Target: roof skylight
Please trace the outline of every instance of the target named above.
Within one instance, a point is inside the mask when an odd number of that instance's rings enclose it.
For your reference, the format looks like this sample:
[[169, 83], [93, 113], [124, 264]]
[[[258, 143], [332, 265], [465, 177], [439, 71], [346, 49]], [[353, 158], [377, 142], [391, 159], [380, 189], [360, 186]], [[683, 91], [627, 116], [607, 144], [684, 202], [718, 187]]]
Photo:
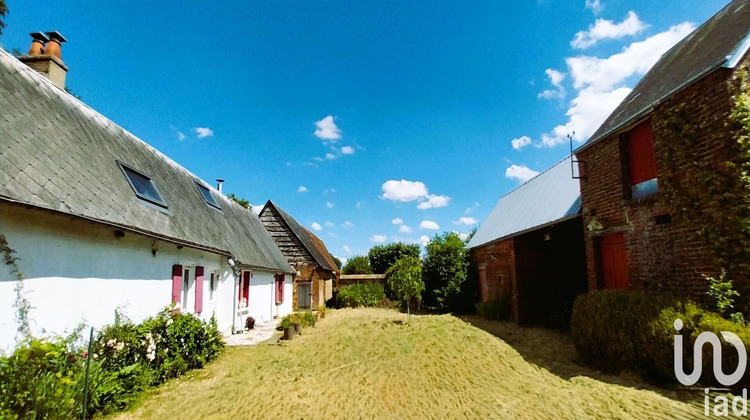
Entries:
[[196, 185], [203, 196], [205, 200], [208, 205], [217, 209], [221, 210], [221, 208], [209, 189], [200, 183], [196, 181]]
[[165, 208], [168, 207], [166, 203], [158, 191], [152, 179], [148, 176], [120, 162], [118, 162], [130, 185], [138, 198], [142, 199]]

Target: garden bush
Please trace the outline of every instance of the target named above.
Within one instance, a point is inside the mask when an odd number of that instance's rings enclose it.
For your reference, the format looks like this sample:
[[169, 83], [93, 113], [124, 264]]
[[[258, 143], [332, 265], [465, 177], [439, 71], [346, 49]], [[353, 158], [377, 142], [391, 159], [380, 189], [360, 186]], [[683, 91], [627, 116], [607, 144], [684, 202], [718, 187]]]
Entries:
[[371, 283], [353, 284], [341, 287], [337, 296], [337, 307], [372, 307], [384, 305], [386, 297], [383, 286], [377, 283]]
[[476, 308], [479, 315], [485, 319], [494, 320], [508, 320], [510, 317], [511, 310], [509, 302], [501, 301], [492, 301], [488, 302], [481, 302], [476, 304]]
[[[675, 319], [682, 319], [683, 327], [679, 332], [683, 337], [683, 371], [690, 374], [693, 370], [693, 354], [694, 342], [700, 333], [708, 331], [719, 335], [722, 330], [738, 335], [745, 345], [746, 351], [750, 350], [750, 328], [744, 323], [738, 324], [723, 318], [718, 314], [703, 309], [691, 302], [682, 302], [670, 297], [639, 292], [604, 291], [579, 296], [574, 303], [571, 325], [571, 330], [576, 348], [582, 360], [596, 368], [615, 373], [626, 368], [643, 372], [655, 379], [676, 381], [674, 370], [674, 336], [679, 333], [674, 328]], [[703, 374], [700, 381], [707, 385], [716, 385], [713, 373], [713, 360], [711, 346], [705, 345], [702, 352]], [[738, 354], [734, 347], [722, 340], [722, 367], [725, 374], [736, 370]], [[750, 375], [746, 374], [738, 386], [750, 386]]]
[[43, 339], [29, 339], [21, 343], [9, 357], [0, 357], [0, 418], [34, 419], [39, 418], [78, 418], [82, 415], [86, 362], [90, 356], [89, 391], [87, 417], [98, 413], [106, 414], [124, 409], [136, 401], [147, 388], [182, 374], [188, 370], [201, 367], [218, 356], [225, 346], [215, 321], [203, 322], [195, 316], [171, 312], [171, 308], [167, 308], [156, 316], [137, 324], [117, 318], [115, 324], [102, 328], [93, 339], [91, 355], [80, 345], [82, 341], [77, 333], [65, 338]]

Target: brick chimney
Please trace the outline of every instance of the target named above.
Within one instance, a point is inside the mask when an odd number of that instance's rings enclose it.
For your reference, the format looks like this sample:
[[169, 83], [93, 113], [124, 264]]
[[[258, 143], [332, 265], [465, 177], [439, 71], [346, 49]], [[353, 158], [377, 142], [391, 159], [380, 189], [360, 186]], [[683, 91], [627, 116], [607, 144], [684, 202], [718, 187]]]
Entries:
[[65, 89], [65, 79], [68, 68], [61, 59], [61, 44], [67, 40], [57, 31], [43, 33], [39, 32], [31, 33], [32, 43], [27, 55], [19, 57], [19, 60], [34, 70], [48, 78], [56, 85], [62, 89]]

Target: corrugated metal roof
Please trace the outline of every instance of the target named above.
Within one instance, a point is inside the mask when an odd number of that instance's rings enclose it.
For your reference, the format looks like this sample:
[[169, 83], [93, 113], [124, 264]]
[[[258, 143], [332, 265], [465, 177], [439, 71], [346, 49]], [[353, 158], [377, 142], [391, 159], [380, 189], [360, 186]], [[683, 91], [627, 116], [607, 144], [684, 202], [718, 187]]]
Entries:
[[750, 0], [735, 0], [724, 8], [662, 56], [659, 60], [581, 148], [582, 149], [615, 132], [647, 114], [654, 105], [675, 93], [686, 85], [719, 68], [733, 63], [736, 65], [747, 52], [750, 33]]
[[468, 247], [473, 248], [500, 239], [509, 237], [533, 228], [549, 224], [578, 214], [581, 208], [579, 180], [572, 178], [571, 169], [571, 160], [569, 156], [527, 182], [500, 198], [493, 210], [469, 242]]
[[[294, 273], [289, 264], [255, 214], [234, 203], [174, 161], [65, 92], [0, 48], [0, 199], [55, 211], [118, 227], [174, 242], [232, 256], [241, 264], [250, 267]], [[119, 166], [118, 160], [151, 177], [168, 207], [166, 211], [140, 203]], [[201, 182], [209, 189], [220, 206], [221, 212], [208, 206], [195, 182]]]

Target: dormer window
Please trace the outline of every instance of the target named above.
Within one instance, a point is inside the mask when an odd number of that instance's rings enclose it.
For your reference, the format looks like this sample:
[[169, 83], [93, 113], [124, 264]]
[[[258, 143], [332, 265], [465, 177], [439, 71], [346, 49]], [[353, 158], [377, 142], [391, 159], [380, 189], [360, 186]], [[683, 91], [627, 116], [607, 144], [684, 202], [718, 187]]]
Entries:
[[208, 205], [221, 211], [221, 208], [209, 189], [200, 183], [196, 181], [196, 185], [201, 193], [205, 200]]
[[164, 208], [168, 207], [166, 203], [158, 191], [151, 177], [127, 165], [121, 162], [118, 162], [130, 185], [137, 197], [148, 202]]

